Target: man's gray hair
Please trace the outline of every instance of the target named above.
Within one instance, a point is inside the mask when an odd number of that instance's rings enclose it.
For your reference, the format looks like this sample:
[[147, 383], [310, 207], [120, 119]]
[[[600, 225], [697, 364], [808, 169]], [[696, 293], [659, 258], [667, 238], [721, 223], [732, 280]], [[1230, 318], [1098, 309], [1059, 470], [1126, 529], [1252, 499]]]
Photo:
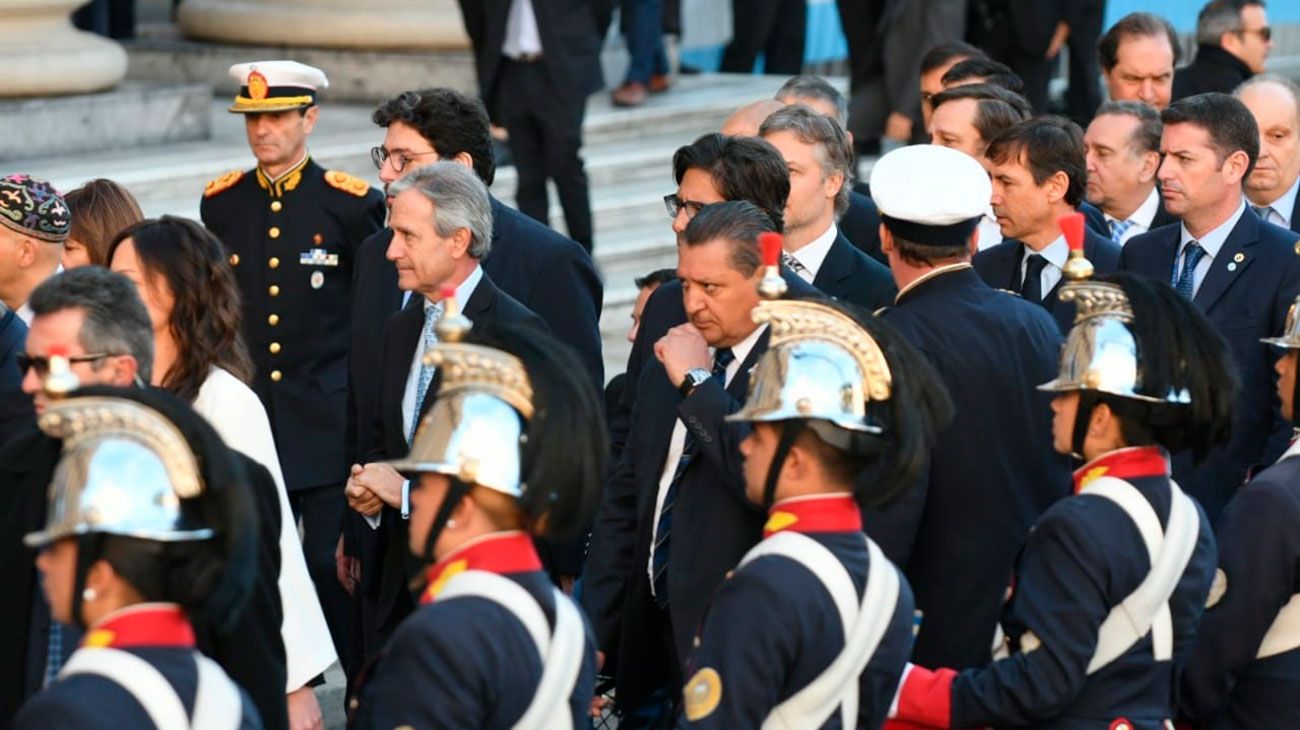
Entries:
[[824, 177], [838, 172], [843, 174], [843, 183], [835, 199], [834, 208], [837, 217], [847, 210], [852, 186], [853, 152], [846, 133], [838, 123], [817, 113], [804, 105], [791, 105], [775, 112], [764, 121], [758, 133], [762, 138], [781, 131], [789, 132], [805, 144], [815, 146]]
[[1205, 5], [1198, 15], [1196, 30], [1196, 40], [1197, 44], [1218, 46], [1224, 33], [1242, 30], [1241, 12], [1244, 7], [1253, 5], [1264, 6], [1263, 0], [1214, 0]]
[[1261, 85], [1270, 85], [1280, 87], [1290, 95], [1297, 108], [1297, 117], [1300, 118], [1300, 84], [1287, 77], [1273, 73], [1266, 73], [1254, 76], [1241, 84], [1233, 91], [1233, 95], [1240, 99], [1245, 91], [1253, 87]]
[[433, 224], [438, 235], [445, 238], [450, 237], [459, 229], [467, 229], [472, 236], [467, 255], [477, 260], [483, 259], [490, 251], [493, 229], [493, 218], [490, 198], [486, 186], [470, 169], [456, 162], [440, 161], [412, 171], [389, 186], [388, 193], [391, 198], [409, 190], [416, 190], [432, 203], [434, 208]]
[[[132, 355], [136, 361], [138, 378], [146, 384], [150, 381], [154, 356], [154, 339], [149, 315], [134, 283], [123, 275], [98, 266], [83, 266], [53, 276], [34, 289], [28, 301], [35, 317], [50, 315], [64, 310], [79, 309], [84, 313], [84, 320], [77, 339], [86, 353], [105, 353], [111, 355]], [[91, 364], [97, 370], [102, 364], [101, 360]]]
[[786, 104], [798, 103], [802, 100], [813, 100], [827, 102], [836, 108], [836, 119], [842, 127], [847, 128], [848, 114], [848, 102], [842, 93], [824, 78], [813, 75], [800, 75], [791, 78], [785, 82], [775, 94], [774, 99]]

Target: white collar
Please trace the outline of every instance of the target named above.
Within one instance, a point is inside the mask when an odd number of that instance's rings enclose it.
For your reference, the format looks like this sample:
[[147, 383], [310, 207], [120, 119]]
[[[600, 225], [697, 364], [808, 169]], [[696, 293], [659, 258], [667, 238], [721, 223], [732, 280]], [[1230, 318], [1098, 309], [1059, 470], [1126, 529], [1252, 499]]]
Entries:
[[1183, 248], [1189, 241], [1195, 240], [1211, 259], [1215, 257], [1226, 241], [1231, 232], [1246, 210], [1246, 200], [1244, 196], [1236, 212], [1220, 225], [1199, 238], [1194, 238], [1188, 230], [1185, 223], [1180, 223], [1181, 239], [1177, 256], [1181, 256]]
[[1069, 252], [1069, 247], [1063, 235], [1057, 237], [1054, 241], [1040, 251], [1035, 251], [1025, 243], [1023, 249], [1022, 264], [1026, 262], [1031, 255], [1036, 254], [1040, 255], [1057, 268], [1062, 269], [1068, 258]]
[[[1297, 196], [1300, 192], [1300, 177], [1297, 178], [1286, 192], [1280, 197], [1267, 205], [1283, 219], [1289, 225], [1294, 225], [1296, 221], [1292, 220], [1291, 216], [1295, 208]], [[1251, 205], [1255, 205], [1252, 201]]]
[[[1153, 186], [1147, 197], [1131, 215], [1126, 220], [1149, 230], [1159, 208], [1160, 194], [1158, 187]], [[1108, 221], [1118, 221], [1117, 217], [1104, 212], [1104, 218]]]
[[[469, 275], [456, 287], [455, 294], [456, 301], [459, 308], [463, 309], [484, 276], [480, 265], [476, 265]], [[424, 306], [426, 309], [436, 305], [426, 297], [424, 301]]]
[[809, 271], [815, 277], [819, 271], [833, 244], [838, 236], [838, 228], [833, 222], [825, 232], [807, 244], [797, 250], [788, 253], [793, 257]]
[[[738, 366], [745, 361], [761, 336], [767, 329], [768, 324], [762, 324], [754, 329], [745, 339], [730, 348], [734, 357], [734, 363]], [[716, 353], [716, 348], [710, 348], [711, 354]]]

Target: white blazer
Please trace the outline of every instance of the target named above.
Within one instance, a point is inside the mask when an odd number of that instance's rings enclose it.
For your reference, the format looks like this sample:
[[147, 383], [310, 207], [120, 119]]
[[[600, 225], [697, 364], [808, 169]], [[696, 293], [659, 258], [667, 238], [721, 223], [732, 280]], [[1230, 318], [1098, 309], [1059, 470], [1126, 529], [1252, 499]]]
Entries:
[[281, 629], [287, 664], [287, 693], [299, 689], [334, 663], [337, 657], [316, 591], [308, 572], [298, 533], [289, 502], [270, 424], [263, 405], [252, 390], [228, 371], [214, 367], [193, 402], [194, 409], [206, 418], [229, 447], [244, 454], [265, 467], [275, 479], [282, 514], [280, 535], [281, 567], [278, 583], [284, 617]]

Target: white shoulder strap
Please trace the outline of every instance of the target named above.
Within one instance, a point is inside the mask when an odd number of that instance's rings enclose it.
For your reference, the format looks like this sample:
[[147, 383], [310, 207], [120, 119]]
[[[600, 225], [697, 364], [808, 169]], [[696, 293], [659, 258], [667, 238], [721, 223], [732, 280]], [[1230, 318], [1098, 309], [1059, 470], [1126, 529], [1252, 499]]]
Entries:
[[192, 730], [239, 730], [242, 723], [242, 699], [239, 689], [220, 666], [213, 660], [197, 652], [194, 655], [197, 663], [198, 679], [193, 715]]
[[1171, 505], [1167, 529], [1162, 530], [1158, 516], [1141, 492], [1124, 480], [1111, 477], [1101, 477], [1087, 484], [1082, 493], [1104, 497], [1121, 507], [1134, 523], [1146, 546], [1151, 567], [1146, 577], [1132, 593], [1111, 610], [1099, 629], [1096, 649], [1087, 669], [1087, 674], [1092, 675], [1127, 652], [1150, 631], [1155, 659], [1162, 661], [1172, 657], [1173, 643], [1172, 617], [1168, 604], [1195, 550], [1200, 528], [1197, 510], [1191, 499], [1170, 479]]
[[116, 683], [133, 696], [144, 709], [157, 730], [190, 730], [190, 721], [182, 702], [168, 680], [155, 668], [142, 658], [125, 651], [109, 648], [83, 649], [75, 651], [59, 673], [60, 679], [77, 674], [95, 674], [106, 678]]
[[509, 610], [524, 627], [536, 645], [542, 665], [542, 676], [527, 709], [515, 726], [515, 730], [542, 730], [549, 728], [569, 726], [572, 722], [569, 700], [574, 690], [581, 669], [585, 640], [584, 626], [578, 610], [566, 596], [556, 590], [556, 627], [552, 634], [542, 608], [528, 591], [512, 580], [490, 572], [471, 570], [455, 576], [439, 594], [439, 601], [459, 597], [474, 596], [490, 600]]
[[1300, 594], [1292, 596], [1288, 603], [1280, 609], [1274, 621], [1266, 633], [1262, 641], [1256, 658], [1265, 658], [1300, 648]]
[[827, 668], [814, 680], [773, 709], [762, 725], [763, 730], [819, 729], [838, 707], [843, 727], [856, 727], [859, 701], [859, 677], [874, 654], [894, 614], [900, 583], [897, 571], [875, 544], [864, 536], [869, 556], [869, 572], [861, 603], [856, 598], [856, 591], [847, 570], [829, 550], [806, 535], [785, 531], [763, 541], [742, 560], [741, 566], [761, 555], [776, 554], [798, 561], [819, 578], [830, 593], [841, 616], [845, 646]]

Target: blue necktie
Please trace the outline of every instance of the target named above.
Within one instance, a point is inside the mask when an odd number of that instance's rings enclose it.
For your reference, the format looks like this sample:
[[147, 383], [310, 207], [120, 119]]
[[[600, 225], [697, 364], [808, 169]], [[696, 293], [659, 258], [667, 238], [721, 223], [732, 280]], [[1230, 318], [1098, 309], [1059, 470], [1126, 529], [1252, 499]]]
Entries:
[[[667, 570], [670, 552], [672, 525], [672, 511], [682, 478], [695, 454], [695, 442], [687, 429], [681, 455], [675, 467], [673, 476], [665, 493], [665, 497], [657, 522], [654, 545], [652, 551], [653, 584], [656, 602], [660, 608], [667, 607], [668, 600]], [[716, 351], [711, 376], [713, 380], [725, 386], [726, 368], [736, 357], [730, 348], [721, 348]]]
[[[417, 385], [415, 405], [412, 415], [408, 443], [412, 443], [420, 421], [420, 414], [435, 368], [422, 360]], [[443, 303], [439, 302], [424, 308], [423, 343], [422, 353], [432, 347], [437, 342], [436, 325], [443, 312]]]
[[1042, 304], [1042, 284], [1041, 275], [1047, 263], [1046, 258], [1039, 254], [1031, 254], [1027, 259], [1025, 267], [1026, 271], [1020, 293], [1025, 300], [1038, 304]]
[[56, 680], [63, 663], [63, 632], [62, 625], [51, 616], [49, 626], [47, 653], [47, 662], [44, 683], [47, 686]]
[[1184, 249], [1182, 257], [1183, 261], [1182, 268], [1174, 282], [1175, 289], [1182, 295], [1189, 300], [1193, 299], [1194, 293], [1194, 275], [1196, 266], [1206, 253], [1197, 241], [1190, 241]]
[[1134, 225], [1132, 221], [1128, 220], [1121, 221], [1116, 219], [1112, 219], [1108, 221], [1110, 236], [1113, 242], [1117, 244], [1122, 244], [1123, 240], [1123, 235]]
[[1270, 214], [1272, 210], [1272, 206], [1256, 206], [1252, 205], [1251, 208], [1259, 218], [1262, 221], [1269, 221]]

